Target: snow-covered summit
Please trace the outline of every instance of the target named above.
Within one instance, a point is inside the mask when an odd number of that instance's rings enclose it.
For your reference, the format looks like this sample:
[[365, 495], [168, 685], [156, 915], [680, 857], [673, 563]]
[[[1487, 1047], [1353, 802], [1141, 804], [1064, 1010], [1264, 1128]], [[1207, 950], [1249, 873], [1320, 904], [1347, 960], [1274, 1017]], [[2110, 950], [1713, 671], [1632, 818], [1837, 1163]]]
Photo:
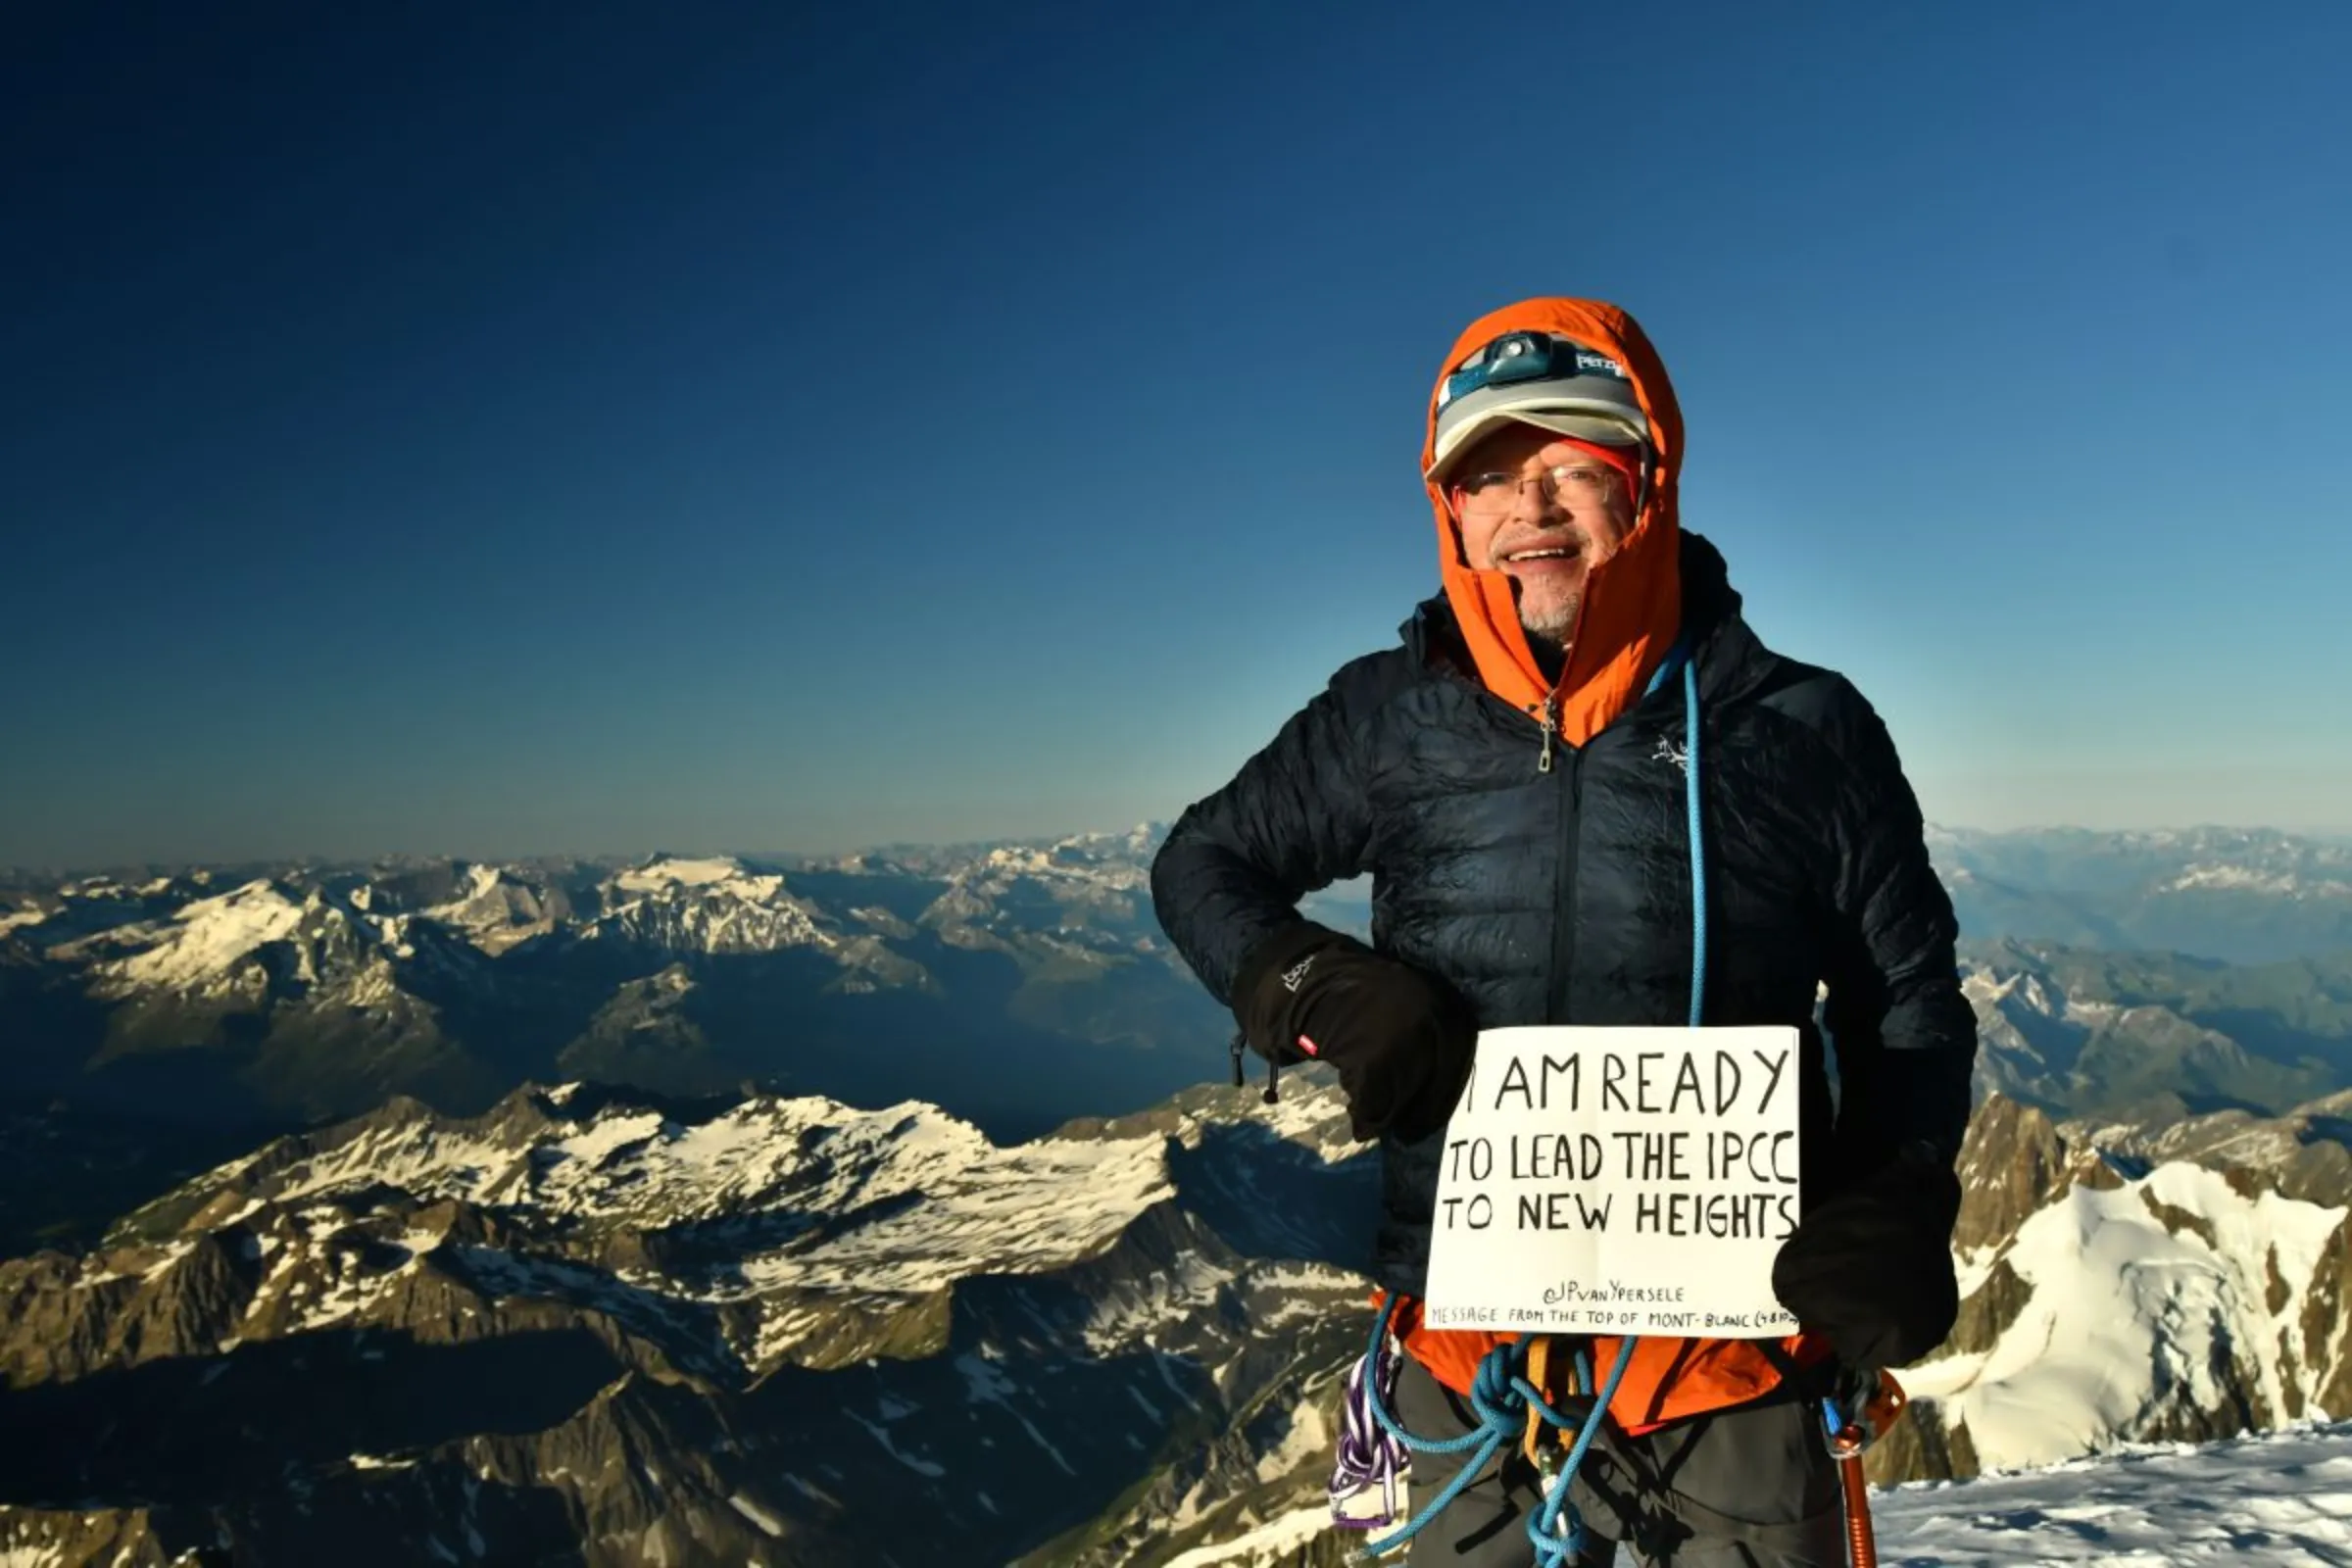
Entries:
[[[2337, 1125], [2319, 1109], [2265, 1127], [2235, 1111], [2160, 1130], [2084, 1122], [2054, 1124], [2033, 1108], [1995, 1099], [1975, 1117], [1959, 1164], [1965, 1198], [1956, 1234], [1963, 1298], [1957, 1325], [1932, 1360], [1897, 1372], [1913, 1398], [1911, 1415], [1878, 1457], [1880, 1475], [1936, 1475], [2049, 1462], [2150, 1439], [2208, 1439], [2326, 1413], [2352, 1414], [2352, 1325], [2341, 1309], [2352, 1282], [2352, 1186]], [[2298, 1136], [2314, 1140], [2303, 1155], [2278, 1156]]]
[[[675, 886], [701, 887], [742, 879], [746, 875], [741, 860], [727, 857], [691, 858], [663, 856], [644, 865], [623, 870], [613, 878], [613, 885], [625, 893], [654, 893]], [[780, 883], [780, 879], [764, 879]]]
[[2352, 1423], [2301, 1422], [2277, 1431], [2205, 1444], [2133, 1445], [2108, 1455], [2036, 1468], [1984, 1474], [1964, 1484], [1917, 1483], [1886, 1490], [1873, 1497], [1881, 1561], [1924, 1568], [2007, 1568], [2024, 1563], [2108, 1568], [2169, 1568], [2227, 1563], [2249, 1568], [2301, 1568], [2352, 1562]]
[[564, 904], [546, 889], [494, 864], [473, 863], [463, 867], [464, 880], [451, 897], [418, 912], [459, 932], [483, 952], [495, 956], [555, 929]]
[[1990, 1342], [1906, 1371], [1902, 1382], [1984, 1466], [2006, 1467], [2053, 1462], [2111, 1446], [2123, 1436], [2168, 1433], [2197, 1436], [2293, 1418], [2314, 1407], [2346, 1357], [2341, 1334], [2307, 1333], [2307, 1306], [2342, 1266], [2345, 1205], [2325, 1206], [2265, 1192], [2244, 1196], [2221, 1173], [2185, 1164], [2166, 1164], [2109, 1191], [2080, 1185], [2027, 1220], [2012, 1239], [1969, 1262], [1977, 1288], [2000, 1297]]
[[836, 949], [842, 940], [830, 914], [790, 892], [783, 874], [750, 872], [738, 859], [722, 858], [665, 858], [619, 873], [606, 887], [606, 912], [580, 931], [587, 940], [620, 939], [673, 951], [711, 953], [770, 952], [788, 948]]
[[126, 982], [177, 989], [192, 988], [220, 976], [259, 947], [291, 935], [302, 922], [306, 901], [290, 897], [269, 879], [258, 879], [220, 895], [190, 902], [167, 921], [155, 926], [153, 945], [117, 961], [115, 971]]

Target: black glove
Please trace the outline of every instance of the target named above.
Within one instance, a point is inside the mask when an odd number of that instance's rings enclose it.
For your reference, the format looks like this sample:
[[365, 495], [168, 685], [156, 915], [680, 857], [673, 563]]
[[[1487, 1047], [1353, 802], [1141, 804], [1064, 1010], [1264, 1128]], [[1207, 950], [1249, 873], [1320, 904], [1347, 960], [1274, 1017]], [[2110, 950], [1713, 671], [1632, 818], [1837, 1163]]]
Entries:
[[1443, 1129], [1454, 1107], [1474, 1056], [1477, 1029], [1469, 1006], [1455, 992], [1425, 970], [1380, 955], [1348, 935], [1306, 922], [1268, 939], [1246, 959], [1234, 993], [1234, 1013], [1252, 1049], [1275, 1064], [1316, 1058], [1335, 1068], [1348, 1103], [1352, 1135], [1360, 1141], [1389, 1134], [1412, 1142]]
[[1934, 1349], [1949, 1334], [1958, 1313], [1958, 1291], [1950, 1241], [1960, 1202], [1960, 1186], [1947, 1160], [1924, 1144], [1909, 1146], [1892, 1163], [1805, 1214], [1775, 1259], [1772, 1282], [1778, 1300], [1806, 1328], [1824, 1333], [1848, 1366], [1874, 1370], [1904, 1365]]

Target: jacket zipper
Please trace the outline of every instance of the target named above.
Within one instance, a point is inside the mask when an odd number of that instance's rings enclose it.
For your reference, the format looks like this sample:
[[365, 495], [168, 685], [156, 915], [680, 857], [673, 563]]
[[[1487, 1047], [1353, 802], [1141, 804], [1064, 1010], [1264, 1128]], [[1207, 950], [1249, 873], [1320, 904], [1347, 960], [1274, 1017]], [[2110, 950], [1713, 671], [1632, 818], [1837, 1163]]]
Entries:
[[1581, 749], [1570, 749], [1560, 811], [1561, 835], [1558, 885], [1553, 914], [1555, 926], [1552, 958], [1550, 1023], [1569, 1024], [1569, 993], [1576, 945], [1575, 916], [1579, 830], [1581, 811]]
[[[1571, 972], [1575, 955], [1574, 900], [1577, 869], [1578, 821], [1581, 814], [1581, 748], [1565, 748], [1567, 764], [1561, 785], [1559, 860], [1553, 909], [1554, 931], [1549, 978], [1548, 1021], [1554, 1025], [1567, 1023]], [[1543, 737], [1538, 772], [1553, 773], [1558, 750], [1558, 693], [1548, 693], [1538, 717]]]

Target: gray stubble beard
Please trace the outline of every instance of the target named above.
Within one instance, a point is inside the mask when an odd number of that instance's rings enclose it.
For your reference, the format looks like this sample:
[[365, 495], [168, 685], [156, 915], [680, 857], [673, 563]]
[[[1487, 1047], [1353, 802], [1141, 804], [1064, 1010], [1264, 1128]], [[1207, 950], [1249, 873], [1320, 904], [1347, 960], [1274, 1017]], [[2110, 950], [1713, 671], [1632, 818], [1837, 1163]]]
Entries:
[[1554, 650], [1564, 650], [1572, 639], [1581, 612], [1583, 597], [1581, 593], [1558, 612], [1538, 621], [1529, 619], [1523, 614], [1521, 620], [1523, 631], [1529, 639]]

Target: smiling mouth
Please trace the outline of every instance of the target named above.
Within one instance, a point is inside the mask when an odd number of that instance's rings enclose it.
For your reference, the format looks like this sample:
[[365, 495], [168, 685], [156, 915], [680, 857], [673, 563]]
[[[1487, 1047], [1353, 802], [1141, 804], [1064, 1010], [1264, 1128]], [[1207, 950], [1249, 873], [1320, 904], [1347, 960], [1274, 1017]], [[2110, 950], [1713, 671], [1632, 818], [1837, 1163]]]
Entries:
[[1553, 562], [1572, 563], [1581, 559], [1583, 551], [1574, 544], [1534, 547], [1501, 554], [1496, 558], [1498, 565], [1507, 566]]

